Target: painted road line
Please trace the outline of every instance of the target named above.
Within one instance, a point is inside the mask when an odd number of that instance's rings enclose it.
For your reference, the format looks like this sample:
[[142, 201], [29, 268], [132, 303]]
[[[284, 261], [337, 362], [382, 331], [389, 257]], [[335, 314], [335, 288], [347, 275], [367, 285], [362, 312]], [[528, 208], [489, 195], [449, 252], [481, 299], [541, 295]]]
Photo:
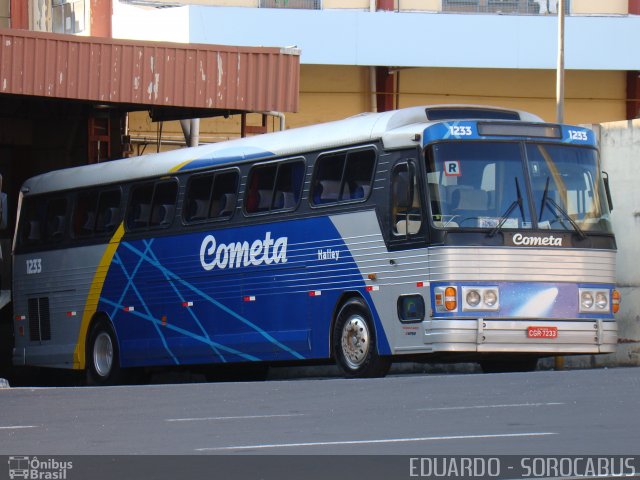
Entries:
[[27, 425], [18, 425], [16, 426], [0, 426], [0, 430], [23, 429], [38, 428], [37, 426]]
[[289, 448], [298, 447], [330, 446], [347, 445], [363, 445], [378, 444], [423, 442], [436, 441], [502, 438], [527, 437], [538, 437], [556, 435], [558, 433], [548, 432], [534, 432], [530, 433], [493, 434], [479, 435], [442, 436], [436, 437], [399, 438], [385, 439], [321, 442], [294, 443], [284, 444], [266, 444], [235, 446], [198, 448], [195, 451], [221, 451], [240, 450], [263, 449]]
[[171, 422], [181, 422], [204, 421], [233, 420], [261, 419], [272, 418], [294, 417], [305, 416], [305, 414], [275, 414], [273, 415], [265, 415], [243, 416], [212, 417], [186, 418], [177, 418], [167, 419], [164, 421]]
[[559, 402], [549, 402], [547, 403], [533, 403], [513, 404], [491, 405], [464, 406], [452, 407], [439, 407], [425, 408], [417, 409], [417, 411], [441, 411], [454, 410], [477, 409], [506, 408], [533, 407], [556, 406], [565, 405], [565, 403]]

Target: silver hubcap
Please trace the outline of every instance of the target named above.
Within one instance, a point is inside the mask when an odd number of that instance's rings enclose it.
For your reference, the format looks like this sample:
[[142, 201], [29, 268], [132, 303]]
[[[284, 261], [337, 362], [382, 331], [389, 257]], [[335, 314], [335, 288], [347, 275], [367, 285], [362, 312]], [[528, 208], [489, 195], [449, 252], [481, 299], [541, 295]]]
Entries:
[[100, 376], [105, 377], [109, 375], [113, 364], [113, 346], [111, 338], [107, 333], [101, 332], [97, 337], [94, 344], [93, 355], [93, 359], [95, 370]]
[[342, 332], [341, 341], [342, 349], [346, 362], [350, 368], [355, 370], [363, 364], [367, 356], [370, 346], [370, 337], [367, 324], [363, 317], [359, 315], [353, 315], [348, 319], [343, 328]]

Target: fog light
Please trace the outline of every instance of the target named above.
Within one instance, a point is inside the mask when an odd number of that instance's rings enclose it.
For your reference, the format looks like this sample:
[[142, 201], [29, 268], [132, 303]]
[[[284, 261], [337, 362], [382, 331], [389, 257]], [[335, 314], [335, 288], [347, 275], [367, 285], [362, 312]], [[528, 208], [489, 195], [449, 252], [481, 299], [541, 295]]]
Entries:
[[600, 309], [604, 309], [608, 307], [608, 299], [606, 294], [602, 292], [598, 292], [596, 293], [595, 302], [596, 306]]
[[481, 296], [477, 290], [471, 290], [467, 293], [466, 297], [466, 301], [469, 306], [474, 307], [478, 306], [481, 300]]
[[581, 303], [583, 308], [586, 309], [591, 309], [594, 303], [594, 299], [592, 293], [587, 291], [586, 291], [582, 293], [581, 298]]

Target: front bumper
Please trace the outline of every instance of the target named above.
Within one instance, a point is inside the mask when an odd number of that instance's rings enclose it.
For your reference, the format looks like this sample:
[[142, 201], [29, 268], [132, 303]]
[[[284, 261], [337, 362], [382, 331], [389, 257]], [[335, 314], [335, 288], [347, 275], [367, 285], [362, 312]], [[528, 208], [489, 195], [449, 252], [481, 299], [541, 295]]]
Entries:
[[[558, 354], [586, 354], [611, 353], [615, 351], [618, 339], [616, 322], [609, 320], [568, 320], [564, 321], [528, 319], [506, 320], [478, 319], [463, 319], [448, 318], [422, 321], [424, 342], [427, 352], [504, 352]], [[531, 326], [557, 327], [558, 331], [558, 338], [527, 338], [527, 329]]]

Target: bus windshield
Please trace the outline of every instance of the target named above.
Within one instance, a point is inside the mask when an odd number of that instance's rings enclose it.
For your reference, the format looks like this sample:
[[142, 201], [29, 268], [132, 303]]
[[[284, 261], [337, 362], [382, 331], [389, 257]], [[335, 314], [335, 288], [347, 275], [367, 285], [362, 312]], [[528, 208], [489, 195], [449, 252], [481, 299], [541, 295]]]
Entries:
[[[427, 173], [433, 225], [439, 228], [526, 229], [578, 230], [596, 232], [611, 232], [609, 213], [595, 150], [561, 145], [509, 142], [446, 142], [430, 145], [427, 154]], [[532, 195], [532, 204], [528, 195]]]

